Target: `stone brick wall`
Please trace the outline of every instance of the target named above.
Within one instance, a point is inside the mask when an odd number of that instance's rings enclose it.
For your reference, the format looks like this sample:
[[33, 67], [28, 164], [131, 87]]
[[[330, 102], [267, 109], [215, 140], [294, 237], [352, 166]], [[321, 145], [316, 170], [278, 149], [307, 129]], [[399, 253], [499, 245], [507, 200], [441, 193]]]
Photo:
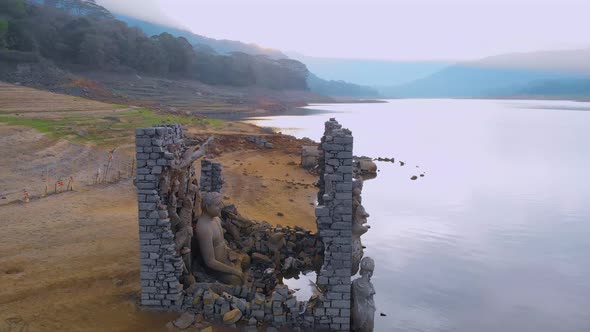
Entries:
[[323, 298], [314, 310], [317, 329], [328, 329], [332, 331], [350, 331], [351, 303], [352, 232], [352, 160], [353, 138], [350, 131], [342, 128], [338, 122], [333, 118], [325, 123], [325, 131], [321, 141], [319, 162], [320, 172], [318, 200], [319, 205], [316, 209], [317, 223], [319, 234], [324, 244], [324, 262], [317, 280], [318, 286], [325, 291]]
[[222, 167], [220, 163], [211, 161], [212, 160], [203, 159], [201, 162], [201, 174], [200, 185], [201, 191], [208, 192], [221, 192], [223, 186]]
[[158, 308], [173, 309], [180, 309], [182, 302], [182, 285], [178, 282], [183, 270], [183, 259], [178, 256], [170, 221], [166, 207], [159, 191], [160, 181], [160, 175], [175, 162], [175, 154], [170, 151], [169, 146], [179, 150], [184, 148], [182, 128], [178, 125], [163, 125], [142, 129], [136, 129], [137, 189], [138, 196], [139, 218], [140, 262], [141, 262], [140, 273], [142, 293], [141, 298], [141, 305]]

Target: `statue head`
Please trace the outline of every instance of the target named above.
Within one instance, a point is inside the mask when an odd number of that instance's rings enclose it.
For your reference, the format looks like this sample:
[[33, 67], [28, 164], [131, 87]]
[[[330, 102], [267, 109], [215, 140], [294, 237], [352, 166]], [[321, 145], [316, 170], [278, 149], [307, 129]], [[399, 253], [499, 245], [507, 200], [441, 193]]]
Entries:
[[371, 278], [375, 267], [375, 263], [373, 259], [369, 257], [363, 257], [360, 263], [360, 275], [363, 277]]
[[370, 215], [368, 214], [363, 206], [364, 205], [360, 205], [356, 208], [354, 216], [354, 221], [359, 224], [363, 224], [367, 223], [367, 219]]
[[204, 193], [202, 199], [203, 211], [213, 217], [221, 217], [221, 212], [224, 206], [223, 200], [223, 196], [219, 193], [215, 192], [208, 192]]

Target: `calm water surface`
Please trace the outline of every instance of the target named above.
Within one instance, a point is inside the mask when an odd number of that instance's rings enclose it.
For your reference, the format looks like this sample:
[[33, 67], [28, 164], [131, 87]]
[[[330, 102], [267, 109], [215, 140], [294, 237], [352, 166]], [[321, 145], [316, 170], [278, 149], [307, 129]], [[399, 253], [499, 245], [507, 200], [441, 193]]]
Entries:
[[[590, 113], [590, 104], [562, 101], [442, 100], [392, 100], [382, 104], [353, 104], [315, 105], [308, 108], [324, 110], [316, 114], [252, 119], [257, 125], [277, 127], [284, 133], [320, 140], [323, 130], [323, 122], [332, 116], [354, 132], [356, 155], [395, 157], [396, 164], [379, 162], [379, 177], [364, 184], [363, 203], [370, 215], [369, 223], [372, 227], [364, 237], [365, 253], [376, 260], [374, 281], [377, 291], [376, 331], [458, 331], [581, 332], [590, 330]], [[426, 175], [413, 182], [409, 177], [422, 173]], [[402, 168], [398, 160], [407, 162]]]

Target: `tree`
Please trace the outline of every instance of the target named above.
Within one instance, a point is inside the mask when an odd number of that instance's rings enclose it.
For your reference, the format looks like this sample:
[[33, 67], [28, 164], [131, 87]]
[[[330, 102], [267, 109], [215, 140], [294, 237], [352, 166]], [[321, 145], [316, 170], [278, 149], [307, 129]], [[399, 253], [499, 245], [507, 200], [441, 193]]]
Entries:
[[105, 62], [105, 38], [94, 34], [85, 34], [84, 39], [80, 45], [79, 58], [79, 63], [87, 65], [91, 67], [100, 68], [104, 66]]
[[7, 20], [4, 20], [0, 19], [0, 49], [6, 48], [7, 44], [6, 41], [6, 37], [8, 30], [8, 24], [9, 24]]
[[26, 6], [24, 0], [0, 0], [0, 19], [2, 15], [3, 16], [13, 18], [20, 18], [25, 16], [26, 12]]

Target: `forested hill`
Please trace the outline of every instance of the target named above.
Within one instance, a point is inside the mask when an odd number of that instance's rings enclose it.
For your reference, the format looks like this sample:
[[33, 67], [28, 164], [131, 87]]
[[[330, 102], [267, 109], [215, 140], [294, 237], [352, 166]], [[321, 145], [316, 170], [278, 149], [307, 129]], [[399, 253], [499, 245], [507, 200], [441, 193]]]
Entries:
[[195, 47], [202, 50], [206, 50], [221, 54], [230, 54], [234, 52], [241, 52], [254, 55], [264, 55], [274, 59], [283, 59], [288, 57], [280, 51], [272, 49], [264, 48], [258, 46], [254, 44], [248, 44], [234, 40], [216, 39], [196, 34], [186, 30], [176, 28], [154, 23], [120, 14], [115, 14], [116, 18], [126, 23], [131, 27], [138, 27], [148, 35], [157, 35], [166, 32], [178, 37], [184, 37]]
[[97, 5], [92, 1], [69, 0], [35, 1], [27, 2], [23, 0], [0, 0], [0, 47], [3, 62], [11, 61], [16, 62], [37, 57], [50, 60], [61, 68], [79, 68], [93, 70], [108, 70], [120, 72], [134, 72], [157, 76], [197, 80], [208, 84], [236, 86], [256, 86], [279, 90], [283, 89], [308, 90], [307, 81], [308, 71], [305, 65], [298, 61], [287, 59], [273, 59], [260, 55], [253, 55], [237, 52], [227, 55], [216, 54], [195, 49], [186, 38], [164, 33], [150, 37], [137, 28], [131, 28], [125, 23], [116, 19], [105, 9]]

